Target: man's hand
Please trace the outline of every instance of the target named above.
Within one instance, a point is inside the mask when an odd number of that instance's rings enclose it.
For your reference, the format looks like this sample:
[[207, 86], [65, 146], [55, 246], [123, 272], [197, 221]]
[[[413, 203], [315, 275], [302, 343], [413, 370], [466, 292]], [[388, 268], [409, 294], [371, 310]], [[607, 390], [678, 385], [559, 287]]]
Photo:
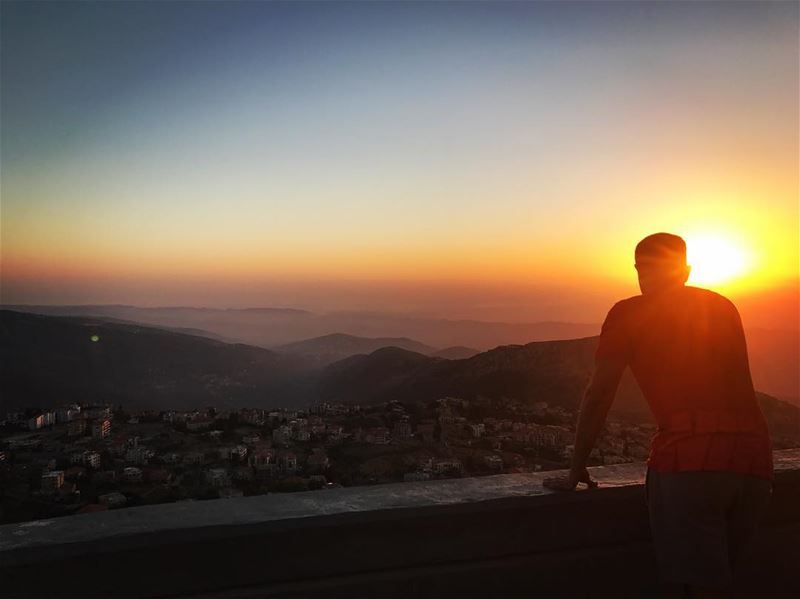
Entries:
[[585, 483], [589, 489], [598, 487], [598, 483], [591, 479], [587, 469], [584, 467], [577, 470], [570, 470], [567, 476], [554, 477], [544, 478], [543, 485], [547, 488], [559, 491], [573, 491], [579, 483]]

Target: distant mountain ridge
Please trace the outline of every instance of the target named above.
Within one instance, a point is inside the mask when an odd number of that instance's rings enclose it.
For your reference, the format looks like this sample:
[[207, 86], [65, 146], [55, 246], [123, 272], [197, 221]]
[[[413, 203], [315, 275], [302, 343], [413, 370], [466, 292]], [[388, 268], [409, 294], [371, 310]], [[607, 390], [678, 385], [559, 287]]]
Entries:
[[481, 352], [479, 350], [474, 348], [462, 346], [453, 346], [434, 351], [431, 355], [435, 357], [441, 357], [447, 359], [464, 359], [469, 358]]
[[429, 354], [436, 351], [434, 348], [409, 338], [366, 338], [340, 333], [335, 333], [327, 335], [300, 341], [273, 348], [279, 352], [304, 356], [315, 361], [318, 365], [326, 365], [359, 354], [368, 354], [385, 347], [396, 347], [424, 354]]
[[140, 408], [191, 408], [213, 405], [233, 407], [250, 404], [292, 405], [306, 401], [310, 393], [307, 379], [300, 375], [310, 367], [301, 358], [241, 344], [229, 344], [203, 337], [137, 325], [114, 323], [99, 319], [80, 317], [51, 317], [0, 310], [0, 410], [11, 410], [26, 407], [57, 405], [75, 401], [98, 401], [119, 403]]
[[318, 313], [289, 308], [255, 308], [233, 309], [179, 307], [141, 307], [117, 305], [56, 306], [40, 305], [5, 305], [0, 308], [53, 316], [91, 316], [117, 318], [152, 326], [205, 330], [225, 338], [272, 349], [284, 345], [327, 335], [333, 332], [367, 338], [408, 338], [433, 348], [463, 346], [487, 349], [503, 344], [582, 337], [597, 334], [600, 325], [556, 322], [522, 323], [491, 322], [407, 316], [387, 313], [346, 311]]
[[[270, 349], [327, 335], [333, 332], [365, 338], [406, 338], [433, 348], [464, 346], [483, 351], [493, 347], [541, 341], [585, 338], [598, 335], [600, 324], [555, 323], [551, 322], [529, 323], [488, 322], [426, 318], [370, 312], [334, 312], [322, 314], [290, 308], [217, 309], [187, 307], [141, 308], [133, 306], [96, 306], [13, 306], [17, 311], [65, 316], [74, 315], [113, 318], [169, 329], [189, 329], [228, 341], [236, 341]], [[752, 373], [756, 387], [783, 399], [800, 401], [800, 333], [796, 329], [776, 330], [749, 328], [746, 332]], [[454, 354], [450, 358], [467, 357], [467, 354]]]
[[[116, 323], [90, 317], [54, 317], [0, 310], [0, 413], [27, 407], [62, 405], [74, 401], [119, 403], [131, 409], [190, 409], [213, 405], [220, 408], [257, 407], [263, 408], [308, 406], [323, 400], [364, 403], [373, 403], [396, 399], [409, 402], [430, 400], [445, 396], [511, 398], [524, 402], [542, 401], [576, 410], [591, 374], [597, 337], [501, 346], [465, 359], [447, 359], [395, 347], [383, 347], [369, 354], [354, 355], [323, 367], [314, 359], [241, 344], [230, 344], [202, 337], [145, 326]], [[628, 372], [621, 383], [613, 410], [639, 421], [649, 421], [649, 411], [633, 379]], [[800, 434], [800, 409], [784, 402], [759, 396], [773, 423], [779, 423], [788, 434]]]
[[[524, 345], [501, 346], [466, 359], [452, 360], [428, 356], [395, 348], [385, 348], [364, 356], [354, 356], [331, 365], [321, 372], [318, 386], [321, 397], [325, 400], [370, 403], [407, 398], [427, 400], [449, 395], [472, 398], [482, 395], [489, 397], [506, 397], [522, 401], [541, 401], [573, 407], [580, 401], [591, 374], [597, 337], [570, 340], [535, 342]], [[629, 411], [646, 412], [647, 408], [631, 377], [622, 386], [617, 403]]]
[[[454, 396], [468, 399], [480, 397], [507, 398], [523, 402], [544, 401], [576, 412], [591, 376], [598, 337], [571, 340], [536, 342], [523, 345], [502, 346], [467, 359], [451, 360], [426, 356], [397, 348], [384, 348], [366, 356], [353, 356], [327, 367], [319, 376], [318, 391], [321, 398], [333, 401], [372, 403], [394, 400], [426, 401], [446, 396]], [[758, 391], [756, 395], [769, 424], [773, 440], [785, 447], [794, 447], [800, 440], [800, 407]], [[626, 370], [620, 383], [611, 412], [634, 422], [653, 422], [650, 410], [631, 372]]]

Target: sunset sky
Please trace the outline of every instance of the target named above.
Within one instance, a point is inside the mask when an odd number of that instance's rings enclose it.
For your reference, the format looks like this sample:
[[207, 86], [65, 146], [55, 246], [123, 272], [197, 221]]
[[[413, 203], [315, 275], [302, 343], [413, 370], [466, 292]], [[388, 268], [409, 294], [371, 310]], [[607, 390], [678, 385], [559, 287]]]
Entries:
[[690, 282], [731, 294], [747, 305], [780, 301], [780, 318], [797, 311], [798, 251], [798, 3], [325, 3], [2, 3], [2, 303], [121, 303], [142, 305], [259, 306], [416, 311], [460, 319], [600, 321], [612, 301], [638, 292], [632, 265], [635, 242], [651, 232], [666, 231], [686, 236], [696, 275]]

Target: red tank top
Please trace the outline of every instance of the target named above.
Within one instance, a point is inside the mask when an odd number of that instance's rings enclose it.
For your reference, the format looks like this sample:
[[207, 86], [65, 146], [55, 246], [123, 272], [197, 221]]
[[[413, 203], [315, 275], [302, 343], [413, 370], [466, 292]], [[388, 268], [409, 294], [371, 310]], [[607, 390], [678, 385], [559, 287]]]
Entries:
[[653, 413], [658, 429], [652, 440], [648, 465], [658, 470], [669, 472], [697, 470], [729, 471], [772, 479], [772, 450], [766, 422], [757, 402], [750, 373], [745, 340], [740, 317], [734, 305], [721, 295], [704, 289], [684, 286], [664, 292], [637, 296], [619, 302], [612, 307], [603, 325], [596, 357], [624, 360], [630, 367]]

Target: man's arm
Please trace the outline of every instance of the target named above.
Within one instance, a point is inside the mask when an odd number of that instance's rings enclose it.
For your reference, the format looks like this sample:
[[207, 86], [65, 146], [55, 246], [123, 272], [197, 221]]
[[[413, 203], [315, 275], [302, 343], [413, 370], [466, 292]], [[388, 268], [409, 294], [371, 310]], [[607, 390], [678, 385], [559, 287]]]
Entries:
[[592, 487], [597, 485], [590, 478], [585, 465], [606, 419], [609, 410], [613, 402], [626, 362], [615, 358], [598, 357], [592, 379], [583, 397], [578, 418], [572, 464], [568, 476], [545, 479], [544, 485], [557, 490], [573, 490], [579, 483], [583, 482]]

